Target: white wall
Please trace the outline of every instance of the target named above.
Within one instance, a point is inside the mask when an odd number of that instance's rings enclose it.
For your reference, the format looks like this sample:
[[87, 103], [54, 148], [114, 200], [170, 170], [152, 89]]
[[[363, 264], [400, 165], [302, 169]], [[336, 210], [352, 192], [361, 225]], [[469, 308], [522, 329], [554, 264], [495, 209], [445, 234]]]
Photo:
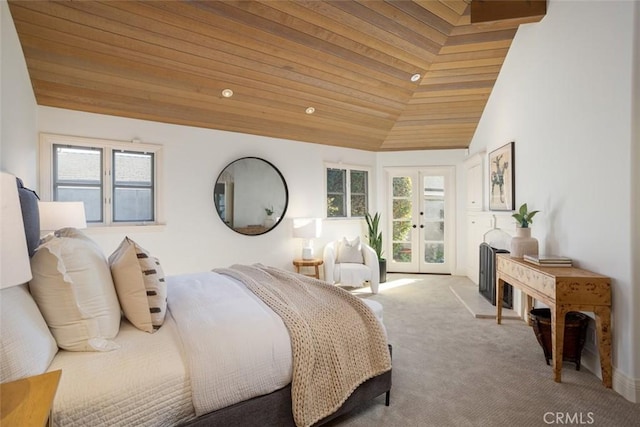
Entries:
[[549, 1], [547, 14], [541, 22], [521, 26], [510, 49], [470, 147], [472, 152], [491, 151], [510, 141], [515, 141], [516, 207], [527, 201], [530, 208], [541, 210], [533, 223], [533, 236], [539, 239], [541, 251], [571, 256], [578, 266], [612, 277], [613, 295], [613, 346], [614, 386], [628, 397], [638, 391], [640, 336], [632, 321], [637, 318], [640, 305], [638, 283], [632, 280], [632, 267], [639, 260], [631, 254], [632, 235], [638, 237], [637, 227], [631, 214], [632, 181], [637, 194], [637, 185], [631, 174], [632, 129], [631, 116], [633, 77], [638, 78], [638, 72], [633, 70], [634, 10], [636, 15], [638, 6], [633, 2], [567, 2]]
[[[631, 153], [632, 173], [631, 215], [633, 226], [631, 233], [632, 254], [631, 263], [633, 267], [632, 280], [632, 295], [631, 302], [635, 301], [634, 317], [631, 322], [632, 327], [630, 335], [632, 341], [636, 343], [636, 350], [640, 341], [640, 293], [640, 226], [636, 219], [640, 217], [640, 166], [640, 119], [640, 8], [637, 4], [634, 11], [634, 30], [632, 50], [633, 54], [632, 101], [631, 119], [633, 124], [632, 131]], [[634, 378], [640, 377], [640, 351], [636, 351], [634, 367]], [[640, 391], [636, 390], [636, 395], [640, 397]]]
[[18, 39], [14, 24], [6, 0], [0, 0], [0, 169], [13, 174], [22, 178], [26, 186], [31, 187], [36, 184], [36, 172], [33, 166], [36, 160], [36, 146], [32, 142], [37, 139], [37, 127], [36, 122], [37, 112], [35, 99], [27, 71], [26, 64]]
[[[91, 230], [87, 231], [101, 246], [107, 254], [114, 250], [126, 234], [160, 258], [166, 273], [173, 274], [205, 270], [216, 267], [223, 267], [239, 262], [246, 263], [259, 262], [292, 269], [291, 260], [300, 254], [302, 242], [292, 238], [291, 217], [324, 217], [324, 161], [350, 163], [375, 167], [375, 153], [235, 133], [181, 126], [45, 107], [39, 107], [39, 130], [44, 132], [127, 141], [136, 138], [144, 142], [164, 145], [164, 197], [166, 225], [162, 230], [144, 231], [139, 227]], [[289, 192], [289, 204], [283, 223], [269, 233], [258, 236], [242, 236], [230, 230], [218, 217], [213, 204], [213, 185], [219, 174], [229, 162], [245, 156], [261, 157], [275, 165], [286, 179]], [[350, 235], [360, 234], [364, 232], [360, 221], [325, 221], [322, 238], [317, 239], [314, 246], [320, 250], [325, 242], [345, 234]]]
[[[324, 162], [366, 166], [374, 170], [372, 206], [377, 210], [383, 210], [380, 202], [385, 195], [381, 192], [384, 166], [403, 166], [457, 165], [456, 180], [458, 187], [464, 182], [461, 165], [466, 150], [447, 150], [389, 153], [376, 153], [226, 132], [173, 125], [39, 106], [39, 130], [43, 132], [121, 140], [139, 139], [143, 142], [159, 144], [164, 146], [165, 205], [167, 226], [164, 232], [140, 232], [136, 229], [126, 231], [133, 239], [138, 234], [142, 247], [147, 240], [148, 250], [155, 251], [171, 273], [178, 273], [228, 265], [235, 262], [261, 262], [289, 268], [292, 257], [298, 256], [302, 242], [292, 238], [290, 217], [324, 217]], [[217, 217], [212, 201], [213, 185], [218, 175], [229, 162], [244, 156], [262, 157], [275, 165], [283, 174], [289, 190], [289, 206], [283, 223], [274, 230], [262, 236], [240, 236], [228, 229]], [[323, 236], [313, 242], [318, 256], [326, 242], [344, 236], [365, 236], [366, 228], [363, 220], [330, 220], [323, 220]], [[108, 254], [113, 251], [123, 236], [123, 230], [88, 230]], [[464, 191], [458, 190], [457, 206], [464, 206]], [[464, 266], [464, 251], [459, 250], [457, 265]], [[464, 246], [464, 233], [458, 233], [459, 244]]]

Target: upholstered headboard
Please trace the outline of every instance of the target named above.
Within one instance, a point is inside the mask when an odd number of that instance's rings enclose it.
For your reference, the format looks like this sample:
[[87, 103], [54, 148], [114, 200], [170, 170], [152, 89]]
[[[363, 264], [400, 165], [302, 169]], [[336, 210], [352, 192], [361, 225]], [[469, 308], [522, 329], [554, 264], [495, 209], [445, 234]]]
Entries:
[[[45, 372], [58, 351], [58, 347], [35, 301], [31, 296], [28, 284], [22, 284], [1, 289], [0, 308], [0, 381], [5, 382], [40, 374]], [[39, 243], [40, 228], [39, 224], [38, 197], [35, 192], [24, 187], [20, 179], [16, 177], [16, 183], [21, 206], [29, 255], [33, 255]]]
[[24, 187], [22, 180], [16, 177], [19, 196], [22, 212], [28, 249], [30, 258], [34, 254], [40, 240], [40, 228], [38, 204], [39, 197], [37, 195], [34, 191]]

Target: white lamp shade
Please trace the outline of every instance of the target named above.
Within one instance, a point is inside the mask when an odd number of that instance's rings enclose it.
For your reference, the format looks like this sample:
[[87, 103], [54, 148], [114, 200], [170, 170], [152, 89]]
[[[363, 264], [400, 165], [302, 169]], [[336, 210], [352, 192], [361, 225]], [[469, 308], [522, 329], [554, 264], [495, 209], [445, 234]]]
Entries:
[[0, 234], [0, 288], [5, 288], [26, 283], [32, 278], [21, 207], [18, 193], [16, 177], [2, 171], [1, 175], [0, 200], [1, 206], [0, 219], [1, 227]]
[[297, 218], [293, 220], [293, 236], [297, 238], [303, 238], [308, 239], [317, 238], [321, 236], [321, 231], [322, 223], [320, 218]]
[[317, 238], [321, 236], [321, 227], [322, 223], [320, 218], [298, 218], [293, 220], [293, 236], [297, 238], [303, 238], [305, 241], [302, 252], [302, 259], [312, 259], [314, 255], [312, 243], [312, 238]]
[[50, 231], [54, 231], [63, 228], [70, 227], [80, 229], [87, 227], [84, 206], [84, 202], [43, 202], [38, 202], [40, 223], [40, 227], [43, 232]]

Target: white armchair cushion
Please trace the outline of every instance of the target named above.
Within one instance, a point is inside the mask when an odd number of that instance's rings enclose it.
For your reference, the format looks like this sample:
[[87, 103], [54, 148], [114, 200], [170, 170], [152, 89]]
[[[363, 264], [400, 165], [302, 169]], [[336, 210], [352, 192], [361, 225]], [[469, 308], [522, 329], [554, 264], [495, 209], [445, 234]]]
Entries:
[[351, 241], [350, 241], [344, 236], [338, 247], [337, 259], [336, 262], [339, 263], [350, 263], [363, 264], [364, 262], [361, 243], [359, 237], [357, 237]]
[[[368, 281], [373, 294], [378, 293], [379, 279], [379, 265], [377, 256], [373, 248], [364, 243], [361, 243], [359, 237], [350, 242], [345, 238], [338, 241], [329, 242], [324, 249], [323, 258], [324, 276], [325, 280], [331, 284], [338, 284], [358, 287], [365, 286], [364, 282]], [[344, 241], [349, 242], [352, 247], [357, 244], [360, 248], [359, 256], [355, 257], [360, 261], [355, 263], [351, 262], [340, 262], [340, 256], [339, 254], [341, 246]]]
[[335, 265], [334, 274], [335, 281], [340, 283], [342, 285], [354, 287], [362, 287], [365, 281], [370, 281], [371, 277], [371, 269], [363, 263], [339, 263]]

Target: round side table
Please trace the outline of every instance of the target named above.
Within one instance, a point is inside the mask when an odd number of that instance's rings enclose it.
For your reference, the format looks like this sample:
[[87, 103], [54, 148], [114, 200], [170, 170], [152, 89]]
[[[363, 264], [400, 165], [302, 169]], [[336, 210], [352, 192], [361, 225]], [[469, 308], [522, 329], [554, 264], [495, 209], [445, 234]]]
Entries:
[[299, 273], [302, 267], [315, 267], [315, 274], [304, 274], [311, 277], [315, 277], [316, 279], [320, 279], [319, 266], [323, 264], [323, 260], [318, 258], [312, 259], [294, 259], [293, 264], [296, 268], [296, 272]]

